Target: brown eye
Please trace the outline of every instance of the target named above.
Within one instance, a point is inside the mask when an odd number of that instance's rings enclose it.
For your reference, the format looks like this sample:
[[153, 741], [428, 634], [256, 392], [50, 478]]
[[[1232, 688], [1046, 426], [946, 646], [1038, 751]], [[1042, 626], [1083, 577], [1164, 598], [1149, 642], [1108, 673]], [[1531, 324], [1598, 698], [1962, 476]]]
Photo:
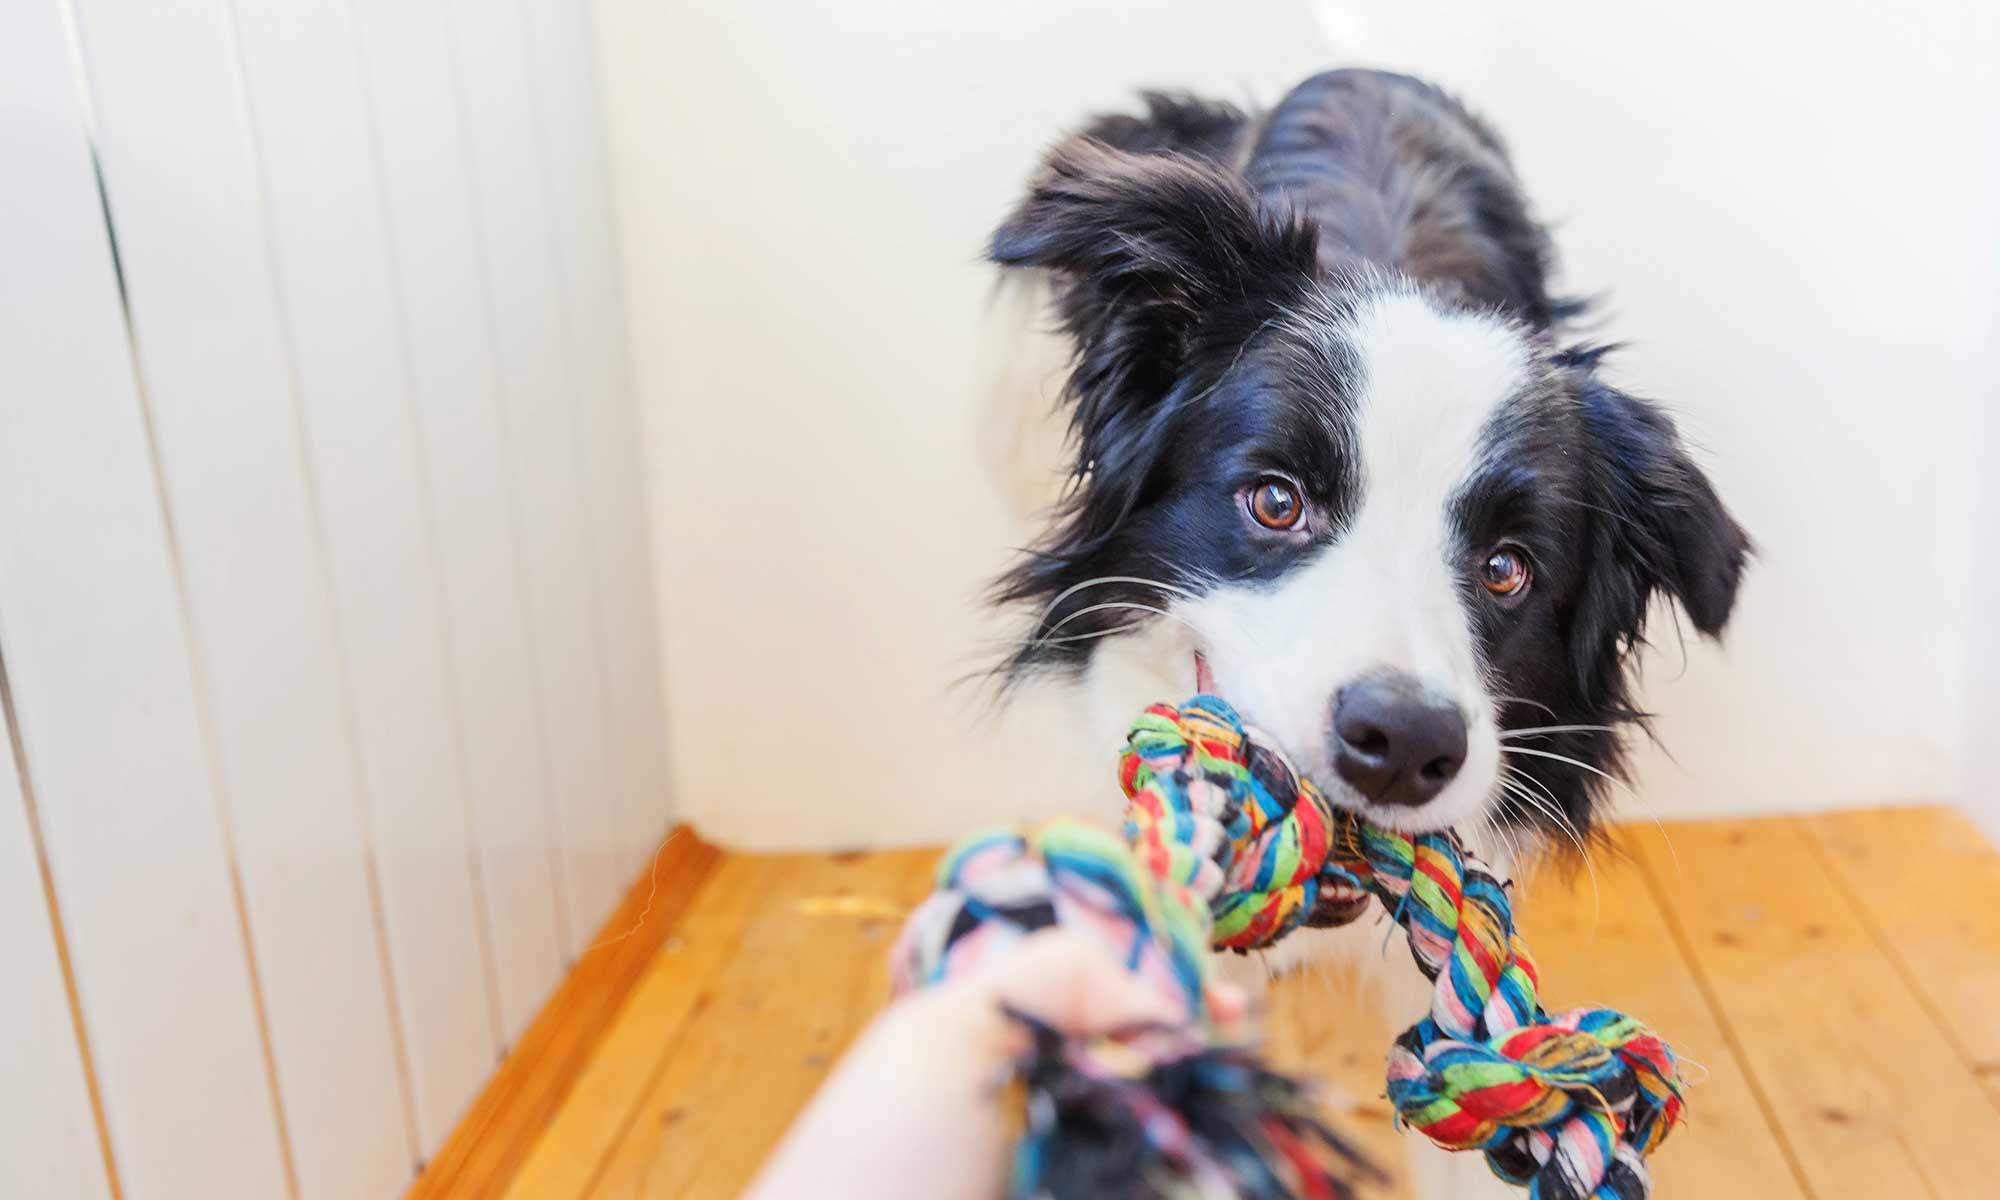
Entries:
[[1494, 549], [1483, 564], [1480, 573], [1480, 582], [1488, 591], [1498, 597], [1507, 598], [1517, 597], [1527, 590], [1531, 577], [1529, 563], [1525, 553], [1516, 547], [1502, 545]]
[[1248, 504], [1251, 515], [1261, 525], [1272, 530], [1285, 531], [1295, 528], [1302, 519], [1305, 506], [1297, 490], [1289, 481], [1276, 477], [1266, 477], [1256, 483], [1249, 493]]

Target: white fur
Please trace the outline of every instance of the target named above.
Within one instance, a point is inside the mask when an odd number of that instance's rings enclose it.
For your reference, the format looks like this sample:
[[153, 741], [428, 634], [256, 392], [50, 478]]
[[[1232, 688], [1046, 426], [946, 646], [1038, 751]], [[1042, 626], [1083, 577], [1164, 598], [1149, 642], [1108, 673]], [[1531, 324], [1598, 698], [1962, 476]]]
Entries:
[[[1068, 699], [1065, 736], [1099, 754], [1120, 744], [1133, 713], [1163, 696], [1182, 696], [1193, 690], [1193, 652], [1204, 651], [1218, 691], [1278, 744], [1335, 801], [1389, 827], [1415, 832], [1450, 827], [1481, 843], [1500, 762], [1497, 705], [1486, 684], [1477, 644], [1462, 583], [1449, 505], [1479, 464], [1484, 433], [1499, 407], [1529, 380], [1530, 351], [1516, 329], [1497, 319], [1440, 310], [1418, 292], [1381, 293], [1344, 320], [1341, 335], [1359, 350], [1362, 379], [1352, 422], [1361, 501], [1340, 536], [1305, 565], [1270, 583], [1224, 585], [1169, 603], [1167, 618], [1134, 621], [1135, 632], [1102, 640]], [[1468, 720], [1468, 754], [1456, 778], [1432, 801], [1416, 809], [1373, 805], [1337, 777], [1329, 740], [1335, 692], [1346, 683], [1383, 668], [1406, 671], [1438, 697], [1457, 705]], [[1087, 779], [1084, 812], [1104, 801], [1100, 776]]]
[[[1352, 422], [1361, 483], [1359, 504], [1338, 541], [1273, 584], [1225, 586], [1173, 607], [1177, 616], [1197, 631], [1220, 692], [1276, 740], [1335, 801], [1361, 810], [1382, 825], [1413, 831], [1450, 827], [1473, 829], [1495, 793], [1499, 754], [1496, 706], [1485, 685], [1449, 507], [1479, 462], [1484, 431], [1496, 410], [1528, 380], [1528, 349], [1518, 333], [1499, 320], [1439, 311], [1417, 293], [1391, 293], [1375, 299], [1351, 317], [1344, 335], [1360, 352], [1362, 381]], [[1382, 668], [1407, 672], [1438, 699], [1459, 707], [1468, 723], [1468, 754], [1458, 776], [1431, 802], [1416, 809], [1371, 805], [1334, 775], [1329, 735], [1335, 692], [1348, 683]]]
[[[1099, 644], [1084, 675], [1067, 692], [1062, 740], [1077, 743], [1076, 763], [1102, 762], [1146, 703], [1192, 691], [1194, 650], [1204, 651], [1219, 691], [1280, 745], [1334, 800], [1386, 825], [1412, 831], [1454, 827], [1503, 874], [1512, 866], [1481, 820], [1495, 794], [1499, 757], [1496, 703], [1487, 689], [1462, 586], [1449, 505], [1478, 465], [1484, 431], [1496, 410], [1529, 379], [1529, 350], [1518, 333], [1500, 320], [1440, 311], [1417, 293], [1382, 294], [1346, 319], [1344, 336], [1360, 353], [1363, 382], [1352, 422], [1362, 482], [1359, 505], [1340, 538], [1305, 566], [1268, 585], [1225, 585], [1169, 605], [1169, 616]], [[1384, 667], [1409, 672], [1436, 695], [1458, 705], [1468, 720], [1468, 756], [1457, 777], [1436, 799], [1418, 809], [1373, 806], [1339, 780], [1332, 767], [1329, 737], [1334, 694], [1344, 683]], [[1367, 919], [1344, 929], [1300, 931], [1260, 959], [1269, 973], [1337, 960], [1355, 965], [1399, 1030], [1425, 1013], [1430, 993], [1399, 932]], [[1517, 1194], [1492, 1176], [1477, 1154], [1446, 1154], [1415, 1135], [1409, 1139], [1412, 1175], [1424, 1200], [1476, 1200]], [[1101, 813], [1117, 802], [1116, 791], [1101, 768], [1079, 771], [1071, 797], [1051, 798], [1054, 810]]]

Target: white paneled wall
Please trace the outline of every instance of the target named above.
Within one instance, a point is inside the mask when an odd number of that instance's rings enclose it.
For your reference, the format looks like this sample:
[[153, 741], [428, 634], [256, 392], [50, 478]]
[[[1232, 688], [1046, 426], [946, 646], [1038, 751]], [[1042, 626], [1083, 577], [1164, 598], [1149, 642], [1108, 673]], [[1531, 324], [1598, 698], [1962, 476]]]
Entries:
[[394, 1196], [431, 1153], [657, 844], [667, 825], [650, 568], [586, 11], [562, 0], [0, 0], [0, 648], [11, 753], [0, 770], [0, 1017], [0, 1196]]
[[4, 1012], [20, 1028], [37, 1031], [36, 1036], [11, 1037], [0, 1048], [0, 1079], [37, 1081], [36, 1102], [6, 1114], [11, 1127], [0, 1143], [10, 1160], [7, 1178], [25, 1196], [92, 1196], [105, 1194], [106, 1182], [72, 1019], [67, 1004], [54, 927], [44, 916], [42, 881], [27, 808], [11, 743], [0, 741], [0, 976], [10, 988]]
[[[1603, 296], [1619, 380], [1669, 405], [1760, 549], [1723, 648], [1664, 635], [1644, 698], [1665, 748], [1642, 746], [1632, 817], [1967, 797], [2000, 830], [2000, 628], [1983, 615], [2000, 577], [1991, 516], [1973, 543], [1971, 484], [2000, 475], [2000, 449], [1973, 458], [1972, 417], [1994, 404], [1996, 231], [2000, 231], [2000, 19], [1991, 0], [1923, 0], [1889, 10], [1863, 0], [1523, 0], [1502, 6], [1451, 0], [1082, 0], [1028, 4], [879, 0], [784, 5], [736, 0], [596, 0], [623, 245], [658, 510], [717, 518], [658, 522], [659, 558], [678, 572], [664, 599], [669, 724], [691, 819], [711, 837], [739, 847], [800, 848], [940, 840], [996, 820], [1076, 808], [1101, 788], [1122, 727], [1085, 731], [1069, 706], [1045, 713], [1028, 688], [1000, 722], [965, 676], [997, 661], [1005, 631], [979, 619], [980, 590], [1041, 525], [1019, 503], [1055, 493], [1061, 352], [1022, 356], [1018, 331], [1036, 318], [997, 308], [980, 250], [1050, 142], [1093, 111], [1130, 110], [1140, 87], [1182, 87], [1236, 101], [1274, 100], [1314, 70], [1365, 63], [1421, 73], [1462, 94], [1506, 135], [1538, 210], [1555, 221], [1568, 292]], [[896, 738], [865, 738], [826, 716], [858, 698]], [[1017, 761], [1028, 742], [1046, 769], [1025, 785]], [[1963, 725], [1967, 683], [1988, 696]], [[754, 531], [784, 530], [782, 556]], [[1968, 667], [1968, 632], [1990, 647]]]

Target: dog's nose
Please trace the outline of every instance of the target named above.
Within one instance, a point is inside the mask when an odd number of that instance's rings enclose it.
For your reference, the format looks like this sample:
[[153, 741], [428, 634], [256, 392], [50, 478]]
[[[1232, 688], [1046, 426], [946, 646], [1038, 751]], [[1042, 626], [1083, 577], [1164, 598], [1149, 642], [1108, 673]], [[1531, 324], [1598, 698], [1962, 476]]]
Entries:
[[1339, 776], [1376, 803], [1414, 807], [1430, 801], [1456, 776], [1467, 754], [1467, 730], [1464, 716], [1456, 705], [1430, 699], [1415, 678], [1401, 673], [1374, 674], [1339, 689], [1335, 697], [1331, 740], [1335, 767]]

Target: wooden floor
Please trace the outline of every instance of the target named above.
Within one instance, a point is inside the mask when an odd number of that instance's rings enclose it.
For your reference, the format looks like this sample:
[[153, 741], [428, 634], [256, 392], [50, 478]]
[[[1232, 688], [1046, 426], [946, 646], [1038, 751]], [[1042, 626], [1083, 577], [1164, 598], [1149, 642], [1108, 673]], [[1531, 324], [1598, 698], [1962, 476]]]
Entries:
[[[1523, 918], [1552, 1003], [1600, 1002], [1635, 1012], [1664, 1033], [1689, 1065], [1692, 1119], [1656, 1157], [1657, 1195], [1665, 1199], [2000, 1197], [2000, 858], [1962, 816], [1943, 809], [1898, 809], [1810, 817], [1629, 827], [1618, 836], [1624, 861], [1605, 854], [1571, 882], [1542, 873]], [[820, 856], [726, 856], [708, 874], [521, 1162], [506, 1194], [535, 1198], [733, 1197], [886, 991], [882, 955], [903, 913], [928, 891], [931, 852]], [[1400, 1177], [1373, 1196], [1407, 1196], [1379, 1077], [1389, 1027], [1355, 1002], [1344, 980], [1306, 975], [1282, 984], [1266, 1020], [1272, 1058], [1333, 1080], [1345, 1095], [1331, 1115]]]

